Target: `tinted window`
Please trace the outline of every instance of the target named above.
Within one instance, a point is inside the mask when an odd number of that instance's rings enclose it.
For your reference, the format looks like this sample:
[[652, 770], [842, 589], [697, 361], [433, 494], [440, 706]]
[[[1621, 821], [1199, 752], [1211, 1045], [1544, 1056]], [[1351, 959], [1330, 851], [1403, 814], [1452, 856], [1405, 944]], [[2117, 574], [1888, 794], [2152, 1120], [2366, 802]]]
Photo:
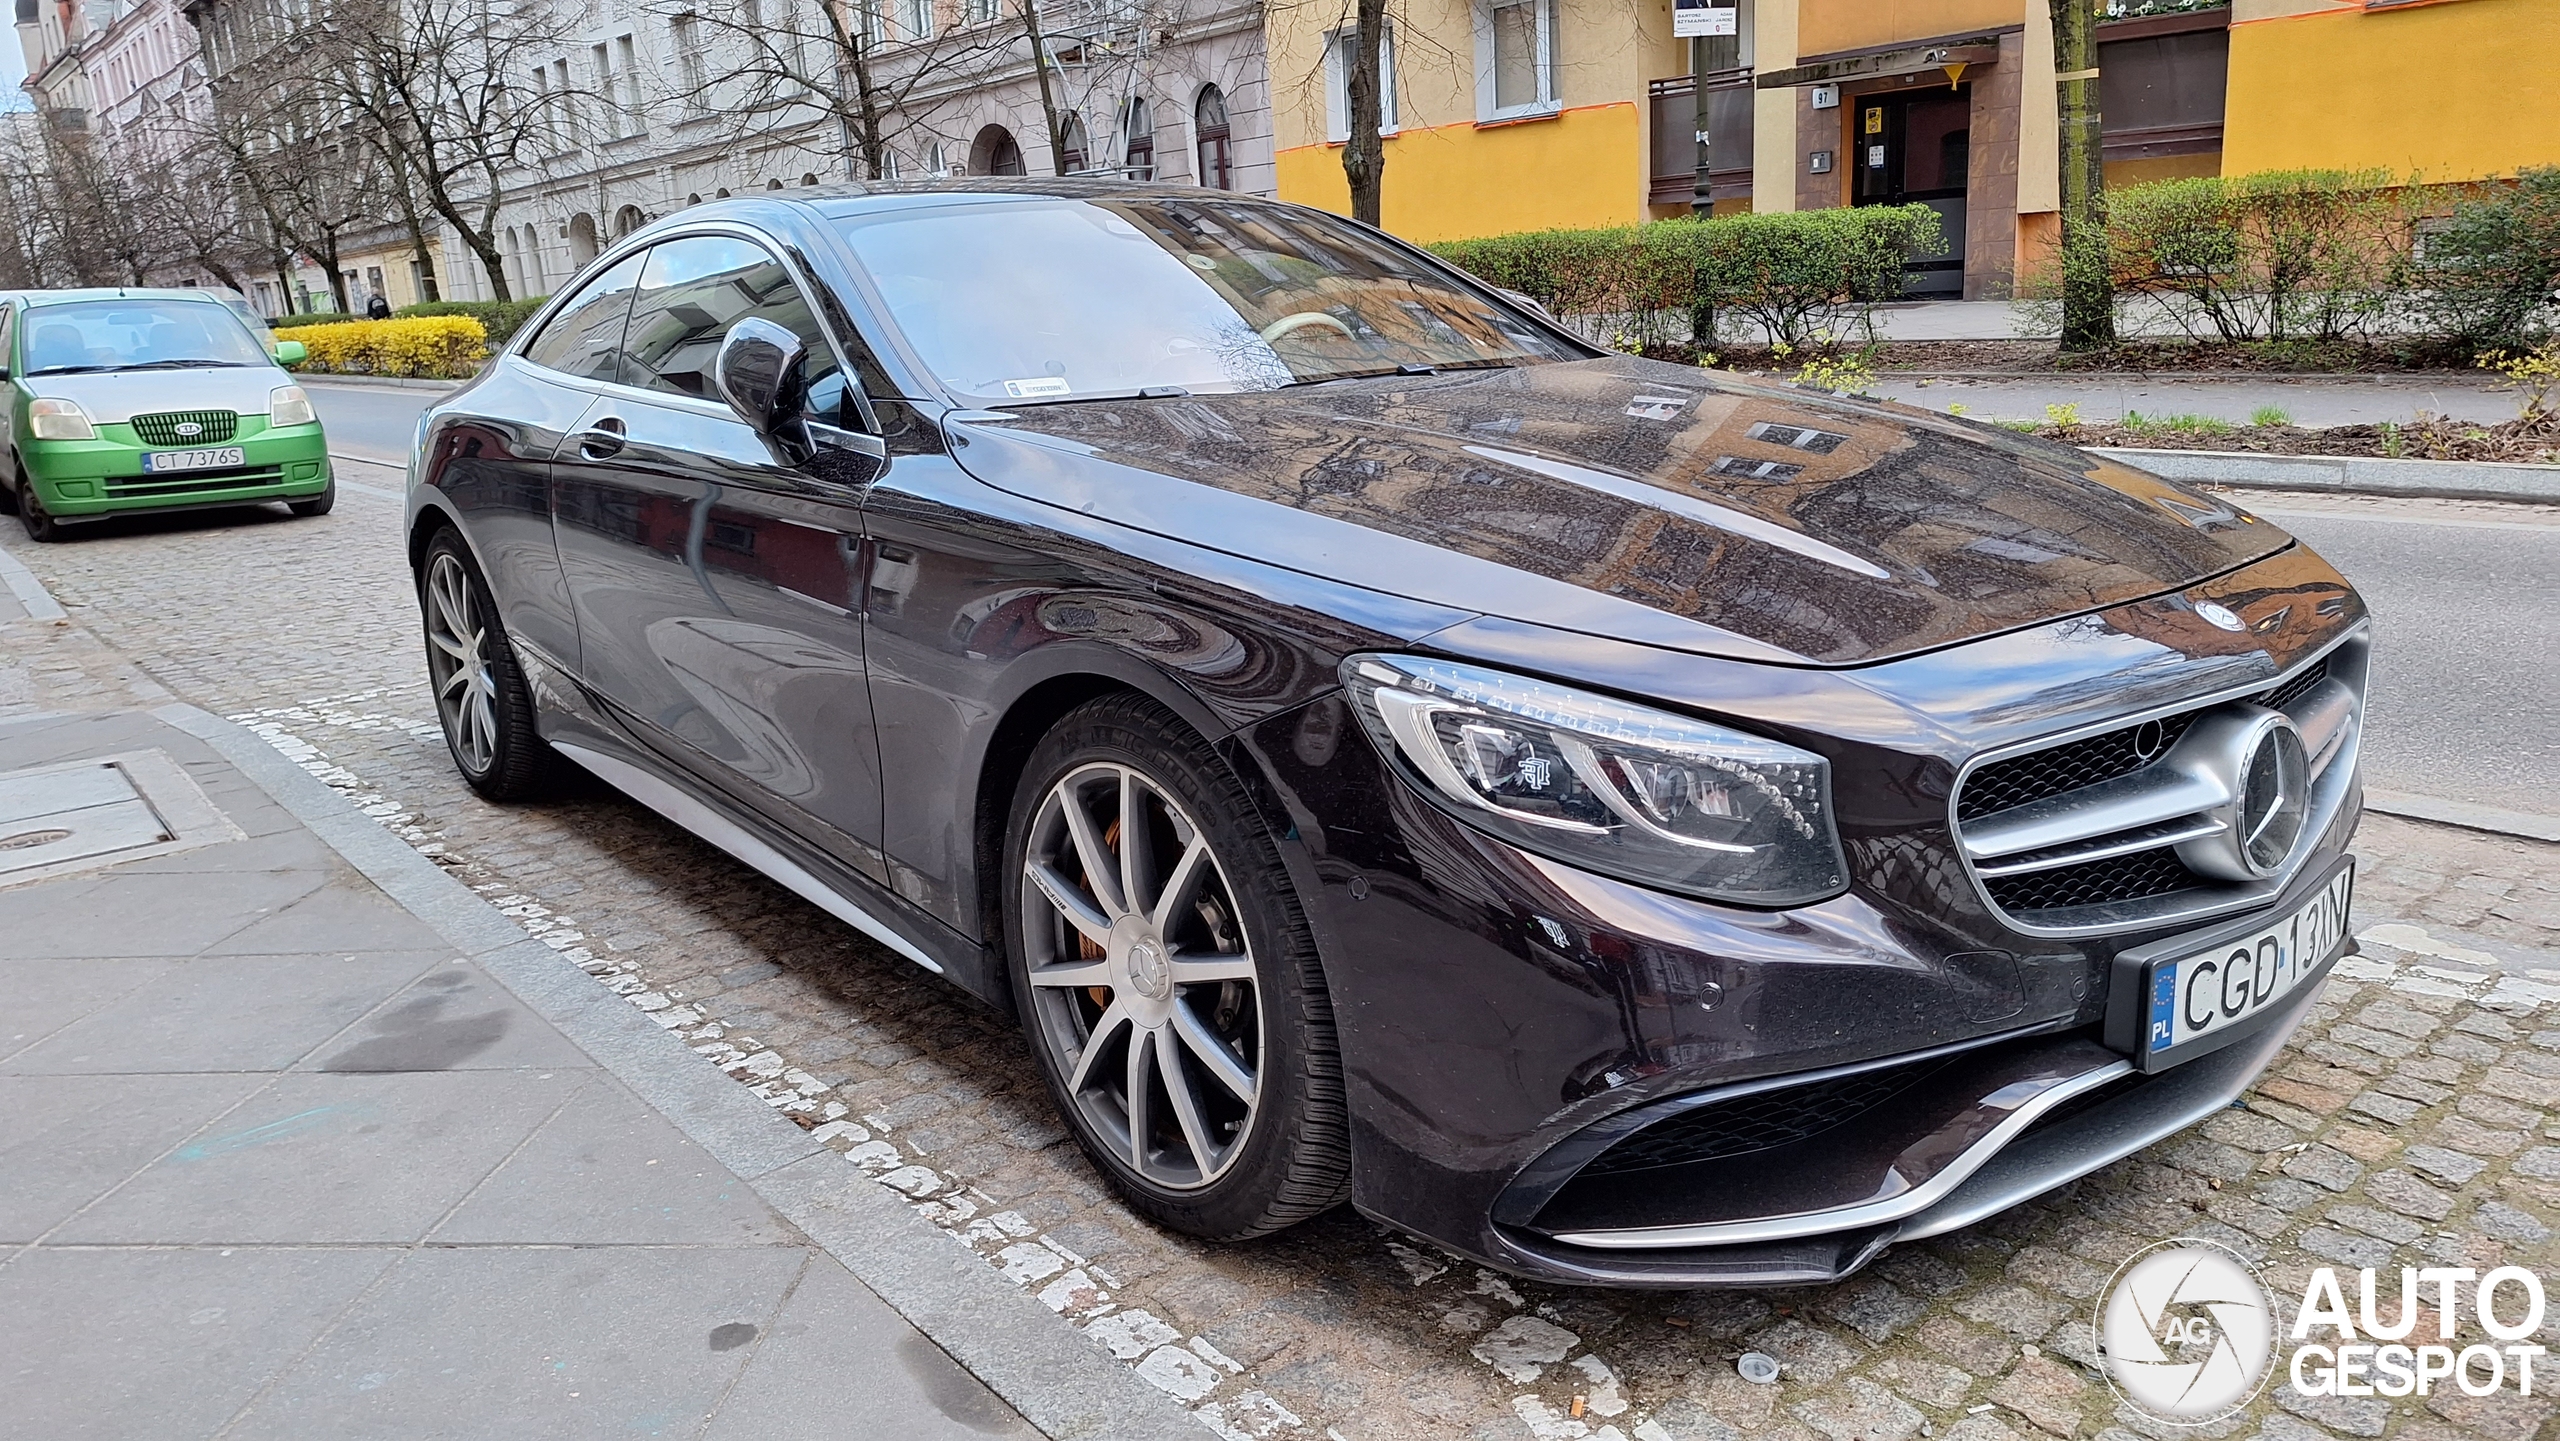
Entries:
[[631, 383], [622, 359], [625, 327], [644, 256], [636, 255], [621, 261], [583, 286], [522, 352], [527, 361], [580, 378]]
[[39, 306], [27, 323], [26, 366], [29, 374], [80, 372], [152, 367], [177, 368], [193, 366], [264, 367], [273, 361], [230, 311], [206, 301], [119, 300]]
[[750, 316], [778, 324], [800, 338], [807, 350], [802, 376], [815, 401], [842, 389], [824, 382], [838, 373], [837, 363], [805, 297], [776, 258], [753, 242], [722, 236], [692, 236], [664, 242], [651, 250], [632, 314], [627, 349], [633, 385], [715, 401], [721, 398], [712, 378], [718, 352], [730, 327]]
[[1421, 366], [1439, 369], [1518, 365], [1577, 358], [1578, 353], [1452, 274], [1353, 225], [1322, 214], [1224, 199], [997, 200], [955, 197], [952, 205], [894, 209], [841, 222], [894, 320], [932, 370], [953, 390], [1005, 404], [1127, 394], [1160, 386], [1207, 392], [1253, 391]]

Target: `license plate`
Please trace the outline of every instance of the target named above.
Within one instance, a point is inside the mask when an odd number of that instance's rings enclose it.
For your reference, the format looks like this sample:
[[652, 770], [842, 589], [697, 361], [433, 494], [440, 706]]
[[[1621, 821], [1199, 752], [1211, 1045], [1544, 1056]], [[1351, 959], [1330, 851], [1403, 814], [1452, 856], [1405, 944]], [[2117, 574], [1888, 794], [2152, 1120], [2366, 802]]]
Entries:
[[2154, 1070], [2208, 1050], [2244, 1028], [2305, 982], [2317, 977], [2346, 941], [2354, 868], [2350, 862], [2299, 909], [2265, 929], [2181, 958], [2153, 963], [2145, 978], [2146, 1023], [2142, 1049], [2145, 1070]]
[[238, 446], [232, 446], [181, 451], [147, 452], [143, 457], [144, 473], [157, 474], [243, 466], [245, 462], [244, 449]]

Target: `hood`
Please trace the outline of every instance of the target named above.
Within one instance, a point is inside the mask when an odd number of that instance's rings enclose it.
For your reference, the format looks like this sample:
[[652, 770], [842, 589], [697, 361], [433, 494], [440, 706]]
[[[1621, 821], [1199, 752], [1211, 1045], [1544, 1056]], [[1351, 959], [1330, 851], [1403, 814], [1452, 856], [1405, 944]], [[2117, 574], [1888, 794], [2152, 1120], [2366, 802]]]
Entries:
[[22, 382], [35, 397], [68, 399], [77, 402], [94, 423], [125, 423], [137, 414], [189, 410], [227, 410], [261, 417], [268, 412], [272, 390], [296, 382], [293, 377], [275, 366], [235, 366], [198, 369], [39, 375], [25, 376]]
[[2286, 547], [2287, 534], [2222, 502], [2086, 453], [1906, 407], [1861, 403], [1622, 356], [1582, 362], [1333, 383], [1262, 393], [1027, 406], [967, 427], [961, 462], [988, 484], [1145, 530], [1410, 599], [1714, 655], [1826, 665], [1867, 664], [2176, 590]]

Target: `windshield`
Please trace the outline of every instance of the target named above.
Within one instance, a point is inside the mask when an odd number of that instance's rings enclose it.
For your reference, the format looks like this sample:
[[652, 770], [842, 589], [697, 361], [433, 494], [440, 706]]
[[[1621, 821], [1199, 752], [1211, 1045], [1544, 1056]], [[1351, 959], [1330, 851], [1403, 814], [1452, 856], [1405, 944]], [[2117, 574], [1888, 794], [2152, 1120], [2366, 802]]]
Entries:
[[881, 292], [895, 322], [943, 385], [964, 395], [1008, 404], [1155, 393], [1248, 391], [1403, 371], [1512, 365], [1581, 358], [1522, 317], [1360, 229], [1319, 214], [1229, 200], [1143, 199], [970, 202], [847, 220], [844, 234]]
[[211, 366], [266, 366], [273, 362], [234, 314], [215, 302], [120, 300], [41, 306], [24, 312], [26, 373], [32, 375], [127, 369]]

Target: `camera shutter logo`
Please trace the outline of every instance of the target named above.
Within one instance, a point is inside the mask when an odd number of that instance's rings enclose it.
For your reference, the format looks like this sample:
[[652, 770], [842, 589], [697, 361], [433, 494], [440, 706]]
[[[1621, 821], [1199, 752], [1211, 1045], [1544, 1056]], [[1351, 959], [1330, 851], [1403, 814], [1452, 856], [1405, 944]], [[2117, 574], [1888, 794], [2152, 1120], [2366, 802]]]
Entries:
[[2268, 1295], [2244, 1260], [2219, 1245], [2197, 1240], [2175, 1240], [2144, 1249], [2120, 1268], [2101, 1300], [2096, 1325], [2104, 1370], [2119, 1392], [2141, 1409], [2170, 1424], [2205, 1424], [2232, 1413], [2257, 1393], [2270, 1372], [2274, 1348], [2274, 1313]]

